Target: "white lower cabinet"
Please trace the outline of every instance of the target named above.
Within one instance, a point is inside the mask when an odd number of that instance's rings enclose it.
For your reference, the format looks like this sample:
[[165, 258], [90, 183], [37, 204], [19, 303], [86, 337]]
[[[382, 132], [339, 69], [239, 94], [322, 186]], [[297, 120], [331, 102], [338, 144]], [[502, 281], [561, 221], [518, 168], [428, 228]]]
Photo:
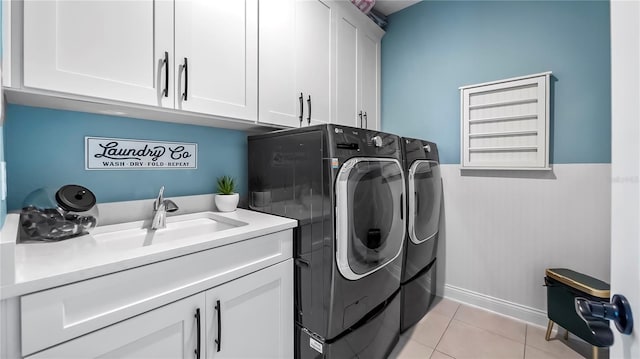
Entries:
[[[113, 325], [35, 354], [26, 358], [131, 358], [194, 358], [198, 340], [198, 328], [196, 314], [199, 310], [202, 323], [204, 306], [204, 295], [200, 294], [186, 298]], [[204, 328], [201, 324], [200, 331], [201, 339], [204, 332]]]
[[207, 317], [206, 322], [206, 358], [293, 358], [293, 272], [292, 259], [210, 290], [205, 293]]
[[46, 358], [209, 358], [293, 358], [293, 271], [292, 258], [210, 289], [166, 305], [31, 355], [29, 359]]

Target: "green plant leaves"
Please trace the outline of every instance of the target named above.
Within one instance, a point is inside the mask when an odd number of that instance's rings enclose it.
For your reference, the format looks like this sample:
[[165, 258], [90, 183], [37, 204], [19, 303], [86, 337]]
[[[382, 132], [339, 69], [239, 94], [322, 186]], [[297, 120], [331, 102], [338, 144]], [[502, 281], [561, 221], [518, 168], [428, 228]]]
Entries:
[[235, 188], [236, 186], [235, 181], [232, 177], [228, 176], [224, 175], [226, 176], [218, 177], [217, 180], [217, 193], [221, 194], [225, 194], [227, 195], [235, 193]]

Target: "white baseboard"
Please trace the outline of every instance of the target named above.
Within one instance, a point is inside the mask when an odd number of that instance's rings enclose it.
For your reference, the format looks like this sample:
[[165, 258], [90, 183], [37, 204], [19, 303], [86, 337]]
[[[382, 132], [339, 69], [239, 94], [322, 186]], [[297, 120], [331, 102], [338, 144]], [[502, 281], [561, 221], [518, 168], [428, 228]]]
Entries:
[[525, 306], [465, 289], [446, 284], [444, 286], [444, 293], [440, 293], [445, 298], [480, 308], [536, 325], [546, 327], [548, 320], [547, 313], [541, 310]]

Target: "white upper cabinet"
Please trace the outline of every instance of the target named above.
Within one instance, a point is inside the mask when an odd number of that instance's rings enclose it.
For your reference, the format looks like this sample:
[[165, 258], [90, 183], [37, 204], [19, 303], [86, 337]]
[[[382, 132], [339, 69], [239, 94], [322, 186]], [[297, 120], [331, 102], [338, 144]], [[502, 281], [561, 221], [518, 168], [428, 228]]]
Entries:
[[175, 76], [177, 80], [175, 88], [176, 108], [196, 112], [211, 113], [227, 117], [257, 120], [257, 21], [258, 15], [257, 0], [201, 0], [197, 1], [175, 0]]
[[315, 0], [298, 0], [296, 4], [296, 49], [295, 53], [296, 61], [295, 67], [298, 83], [297, 92], [301, 92], [306, 106], [302, 122], [311, 125], [331, 122], [331, 82], [332, 76], [333, 42], [332, 15], [334, 11], [329, 5], [327, 1]]
[[88, 0], [79, 1], [61, 0], [24, 0], [24, 70], [23, 87], [153, 106], [158, 106], [224, 117], [257, 121], [257, 27], [258, 19], [257, 0], [228, 1], [218, 0], [146, 0], [124, 1]]
[[335, 108], [334, 122], [345, 125], [373, 129], [379, 129], [380, 95], [380, 44], [384, 32], [367, 19], [352, 6], [341, 4], [337, 17], [336, 62], [336, 73]]
[[328, 1], [314, 0], [264, 0], [260, 2], [259, 43], [260, 60], [259, 69], [260, 98], [259, 109], [259, 122], [291, 127], [297, 127], [305, 125], [331, 122], [331, 111], [334, 31], [333, 30], [333, 10]]
[[4, 65], [7, 100], [12, 103], [102, 113], [110, 113], [148, 119], [232, 128], [263, 126], [297, 127], [325, 123], [335, 123], [377, 129], [379, 125], [380, 40], [384, 32], [348, 1], [322, 0], [140, 0], [130, 1], [90, 0], [15, 0], [5, 5], [3, 28], [9, 39], [4, 58], [10, 60]]
[[358, 82], [359, 78], [358, 69], [358, 42], [359, 30], [356, 24], [351, 19], [340, 14], [337, 22], [336, 59], [336, 88], [335, 105], [336, 113], [334, 122], [341, 125], [361, 127], [361, 120], [359, 116]]
[[[173, 51], [173, 3], [166, 1], [50, 1], [24, 0], [24, 30], [23, 85], [27, 87], [143, 104], [173, 107], [173, 93], [164, 98], [162, 91], [167, 80], [163, 71], [165, 50], [171, 58]], [[168, 81], [172, 84], [172, 70]]]
[[259, 68], [259, 123], [276, 124], [291, 127], [296, 127], [300, 125], [302, 108], [302, 98], [298, 99], [301, 94], [296, 94], [295, 62], [295, 0], [262, 0], [259, 5], [259, 51], [260, 55]]
[[371, 33], [363, 32], [359, 38], [359, 48], [361, 56], [359, 63], [359, 75], [360, 73], [359, 90], [360, 108], [363, 112], [364, 125], [362, 127], [376, 130], [380, 129], [380, 78], [381, 74], [380, 67], [380, 50], [381, 38]]

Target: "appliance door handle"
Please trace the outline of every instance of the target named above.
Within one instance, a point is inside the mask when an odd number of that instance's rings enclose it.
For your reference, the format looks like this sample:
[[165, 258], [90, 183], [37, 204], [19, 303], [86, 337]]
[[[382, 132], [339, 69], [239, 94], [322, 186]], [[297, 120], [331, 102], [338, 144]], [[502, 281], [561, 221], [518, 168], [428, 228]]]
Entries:
[[404, 205], [403, 198], [403, 194], [401, 194], [400, 197], [400, 218], [401, 220], [404, 219], [404, 208], [403, 203]]
[[363, 112], [361, 111], [359, 111], [358, 116], [359, 116], [360, 126], [362, 129], [363, 125]]
[[311, 97], [310, 94], [307, 100], [308, 108], [308, 115], [307, 120], [309, 126], [311, 122]]
[[368, 128], [368, 125], [367, 112], [364, 112], [364, 120], [365, 124], [364, 127], [365, 129]]
[[303, 108], [304, 110], [303, 103], [303, 94], [301, 91], [299, 99], [300, 109], [300, 113], [299, 118], [300, 126], [302, 125], [303, 117]]
[[163, 66], [165, 67], [165, 86], [162, 92], [164, 97], [168, 97], [169, 75], [169, 60], [168, 53], [169, 52], [165, 51], [164, 54]]
[[416, 205], [415, 212], [416, 216], [418, 212], [419, 214], [419, 196], [417, 191], [413, 193], [415, 194], [415, 203]]
[[221, 307], [220, 300], [216, 301], [215, 309], [214, 307], [216, 313], [217, 319], [217, 337], [214, 341], [217, 346], [217, 350], [215, 351], [220, 352], [221, 350]]
[[186, 57], [185, 56], [183, 66], [185, 78], [184, 85], [185, 85], [183, 94], [182, 95], [183, 101], [187, 101], [188, 95], [188, 61]]
[[201, 323], [200, 308], [197, 308], [195, 314], [197, 330], [197, 346], [195, 351], [194, 351], [196, 359], [200, 359], [201, 349], [201, 334], [200, 336], [201, 330]]

